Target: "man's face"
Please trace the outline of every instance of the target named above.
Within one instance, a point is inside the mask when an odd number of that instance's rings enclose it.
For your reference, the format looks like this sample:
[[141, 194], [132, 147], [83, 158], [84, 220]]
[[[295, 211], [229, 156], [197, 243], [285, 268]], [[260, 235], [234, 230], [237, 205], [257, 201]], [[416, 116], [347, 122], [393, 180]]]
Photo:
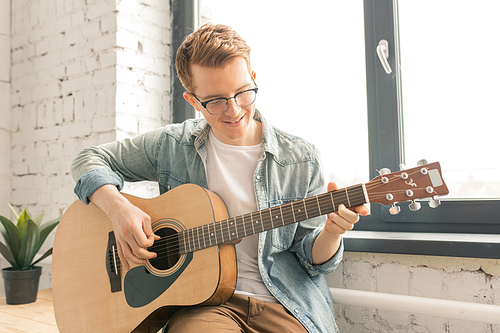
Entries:
[[239, 57], [234, 59], [221, 68], [205, 67], [198, 65], [191, 65], [191, 72], [193, 80], [193, 92], [199, 100], [198, 102], [191, 93], [184, 93], [185, 99], [196, 108], [196, 110], [201, 112], [212, 128], [214, 134], [217, 139], [226, 144], [246, 146], [260, 144], [262, 137], [261, 124], [253, 119], [253, 115], [255, 110], [255, 103], [245, 107], [240, 107], [236, 104], [234, 99], [229, 99], [227, 109], [224, 113], [217, 115], [212, 115], [201, 105], [199, 101], [204, 102], [212, 99], [221, 97], [230, 98], [241, 92], [255, 87], [254, 83], [243, 58]]

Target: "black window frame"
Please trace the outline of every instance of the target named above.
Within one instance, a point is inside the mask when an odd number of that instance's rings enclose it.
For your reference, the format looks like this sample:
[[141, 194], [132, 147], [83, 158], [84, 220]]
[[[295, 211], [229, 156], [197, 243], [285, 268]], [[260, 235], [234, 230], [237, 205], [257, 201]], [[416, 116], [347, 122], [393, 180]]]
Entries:
[[[390, 215], [389, 207], [371, 203], [371, 216], [361, 218], [355, 229], [358, 231], [371, 232], [371, 238], [357, 237], [355, 232], [345, 239], [346, 250], [350, 251], [470, 257], [500, 259], [500, 240], [481, 241], [479, 236], [476, 241], [473, 235], [500, 235], [500, 200], [447, 200], [444, 196], [441, 206], [435, 209], [429, 208], [425, 201], [421, 201], [422, 209], [417, 212], [411, 212], [405, 203], [399, 204], [401, 211], [398, 215]], [[378, 175], [377, 171], [385, 166], [396, 172], [401, 164], [405, 164], [404, 155], [402, 99], [400, 60], [399, 49], [398, 16], [397, 0], [364, 0], [367, 86], [367, 99], [370, 175], [371, 179]], [[381, 39], [387, 40], [389, 45], [389, 56], [388, 61], [393, 73], [387, 74], [384, 70], [376, 53], [376, 47]], [[399, 233], [413, 233], [411, 239], [393, 239]], [[419, 240], [419, 233], [434, 234], [433, 240]], [[454, 239], [453, 234], [467, 234], [470, 238], [466, 241]]]

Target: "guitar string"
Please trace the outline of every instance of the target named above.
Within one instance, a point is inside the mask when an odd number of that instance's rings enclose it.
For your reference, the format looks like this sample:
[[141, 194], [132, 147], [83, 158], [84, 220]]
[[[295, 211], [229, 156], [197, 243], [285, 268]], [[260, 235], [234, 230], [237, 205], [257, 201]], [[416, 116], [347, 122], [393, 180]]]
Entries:
[[[200, 237], [205, 240], [207, 236], [210, 238], [211, 230], [212, 228], [214, 232], [219, 232], [223, 235], [225, 230], [222, 232], [216, 229], [227, 228], [220, 224], [224, 223], [228, 224], [231, 223], [231, 228], [233, 222], [228, 222], [233, 219], [236, 224], [234, 228], [238, 235], [242, 234], [249, 235], [246, 231], [246, 224], [249, 228], [252, 223], [244, 222], [245, 217], [250, 219], [258, 213], [259, 215], [263, 212], [256, 212], [221, 221], [219, 221], [209, 224], [206, 228], [203, 228], [203, 226], [198, 227], [187, 230], [187, 231], [195, 229], [202, 227], [201, 235], [199, 231], [200, 230], [196, 230], [196, 236]], [[388, 183], [381, 183], [380, 180], [374, 180], [369, 182], [364, 185], [369, 190], [379, 187], [387, 186], [387, 184], [403, 179], [399, 177], [394, 177], [389, 179]], [[384, 194], [372, 192], [370, 196], [371, 199], [383, 198]], [[170, 238], [163, 238], [163, 242], [169, 242], [175, 239], [178, 235], [175, 235]], [[341, 195], [343, 195], [343, 189], [342, 189], [331, 192], [335, 195], [340, 192]], [[320, 195], [318, 200], [330, 200], [323, 195]], [[415, 170], [408, 175], [412, 175], [419, 172], [419, 170]], [[406, 192], [403, 190], [399, 191], [395, 191], [396, 194]], [[290, 209], [287, 207], [281, 206], [283, 210]], [[358, 198], [348, 197], [354, 201]], [[238, 220], [242, 220], [241, 224], [238, 224]], [[350, 187], [351, 189], [360, 186], [356, 185], [357, 186]], [[268, 213], [264, 209], [264, 214]], [[215, 224], [211, 229], [211, 224]], [[213, 237], [217, 238], [214, 233]], [[217, 222], [220, 225], [215, 225]], [[208, 229], [207, 231], [203, 230], [203, 229]], [[315, 200], [315, 197], [311, 198]], [[312, 199], [308, 198], [304, 200]], [[229, 237], [231, 241], [232, 237]], [[364, 193], [363, 195], [362, 200], [364, 197]], [[285, 219], [285, 216], [282, 217]], [[196, 242], [196, 239], [193, 241]], [[158, 245], [162, 245], [161, 243]]]
[[[271, 210], [280, 207], [280, 213], [278, 216], [278, 220], [281, 214], [282, 220], [288, 220], [296, 217], [290, 206], [294, 203], [290, 203], [285, 205], [273, 207], [257, 212], [247, 214], [208, 224], [205, 232], [203, 226], [201, 226], [184, 231], [183, 233], [188, 232], [188, 238], [190, 238], [189, 234], [189, 230], [192, 230], [202, 228], [202, 233], [200, 234], [199, 230], [196, 231], [197, 235], [193, 235], [194, 239], [189, 240], [189, 246], [191, 249], [191, 244], [194, 245], [194, 251], [204, 248], [217, 245], [217, 244], [206, 246], [200, 246], [199, 238], [203, 239], [206, 242], [205, 238], [211, 234], [210, 228], [209, 226], [213, 224], [213, 228], [221, 229], [222, 244], [224, 241], [225, 243], [224, 236], [225, 232], [222, 229], [228, 228], [227, 233], [230, 239], [228, 241], [236, 238], [231, 237], [229, 230], [229, 221], [234, 220], [235, 225], [234, 230], [240, 235], [241, 230], [245, 236], [249, 235], [246, 231], [245, 224], [249, 224], [248, 222], [244, 222], [244, 217], [251, 218], [256, 214], [261, 215], [275, 213]], [[318, 200], [319, 211], [326, 200], [329, 205], [335, 204], [328, 201], [331, 201], [328, 194], [344, 196], [343, 190], [355, 189], [361, 185], [356, 185], [347, 188], [325, 193], [311, 198], [307, 198], [302, 201], [293, 202], [298, 205], [302, 202], [306, 211], [307, 211], [307, 203], [304, 201], [310, 201]], [[178, 240], [178, 234], [166, 237], [159, 240], [154, 246], [160, 246], [164, 251], [157, 251], [158, 257], [156, 258], [160, 258], [167, 253], [178, 250], [179, 245], [173, 245], [165, 247], [162, 247], [162, 243], [168, 244], [173, 240]], [[394, 177], [386, 183], [381, 183], [379, 179], [375, 179], [365, 184], [365, 187], [370, 190], [385, 186], [389, 183], [403, 179], [399, 177]], [[267, 230], [271, 228], [275, 227], [271, 216], [269, 216], [268, 220], [262, 219], [261, 223], [267, 223], [268, 227], [264, 226], [263, 228]], [[357, 200], [364, 199], [364, 193], [358, 194], [354, 194], [347, 197], [354, 202]], [[375, 192], [371, 192], [370, 198], [382, 198], [385, 194]], [[405, 190], [397, 190], [392, 192], [394, 193], [405, 192]], [[290, 208], [290, 212], [283, 214], [282, 211]], [[420, 169], [419, 169], [408, 175], [420, 172]], [[238, 219], [241, 219], [241, 223], [238, 223]], [[217, 238], [215, 235], [211, 237], [215, 237], [217, 243]], [[228, 226], [223, 226], [224, 222]], [[417, 188], [414, 190], [421, 189], [423, 188]]]
[[[187, 235], [189, 247], [193, 247], [193, 251], [186, 251], [191, 252], [204, 248], [217, 245], [217, 244], [206, 246], [200, 246], [199, 238], [203, 239], [209, 237], [210, 231], [199, 233], [199, 229], [196, 235], [191, 236]], [[245, 235], [244, 238], [249, 234], [246, 231], [245, 224], [249, 224], [248, 222], [244, 222], [244, 220], [241, 215], [240, 217], [236, 217], [235, 224], [235, 228], [239, 236], [242, 231]], [[169, 247], [162, 247], [163, 251], [156, 251], [160, 259], [165, 254], [174, 251], [174, 252], [178, 251], [178, 245], [174, 244]], [[282, 209], [280, 210], [280, 214], [284, 209], [286, 214], [281, 214], [283, 220], [290, 220], [295, 218], [293, 211], [291, 209], [288, 213], [281, 205]], [[173, 236], [167, 237], [162, 239], [163, 241], [156, 244], [155, 247], [161, 247], [162, 243], [169, 243], [173, 240], [178, 240], [178, 234]], [[226, 226], [221, 225], [223, 224], [227, 224], [229, 220], [233, 220], [235, 218], [230, 218], [230, 219], [214, 222], [214, 228], [229, 228]], [[318, 196], [319, 202], [320, 207], [325, 205], [324, 201], [327, 201], [329, 205], [331, 205], [330, 200], [327, 195]], [[269, 216], [267, 221], [263, 219], [262, 223], [267, 223], [268, 226], [264, 226], [265, 230], [275, 227]], [[359, 195], [351, 195], [348, 197], [354, 201], [360, 199], [364, 199], [364, 193]], [[273, 213], [272, 208], [271, 211], [267, 210], [263, 210], [262, 212], [258, 212], [252, 213], [254, 215], [258, 213], [260, 216], [264, 211], [264, 214], [268, 214]], [[236, 237], [230, 236], [228, 241], [236, 239]], [[226, 241], [223, 236], [222, 234], [222, 242]], [[241, 223], [238, 223], [238, 218], [241, 218]], [[335, 191], [334, 195], [337, 194], [343, 194]], [[304, 203], [306, 209], [307, 211], [307, 204]], [[245, 215], [246, 217], [250, 216], [250, 214]], [[229, 235], [229, 229], [226, 234]], [[219, 226], [215, 226], [215, 224], [219, 224]], [[311, 199], [317, 199], [314, 197]], [[404, 192], [403, 190], [399, 192]], [[309, 201], [315, 201], [311, 200]], [[279, 220], [279, 214], [278, 217]]]
[[[173, 251], [176, 252], [178, 251], [178, 245], [174, 244], [166, 247], [162, 247], [162, 250], [156, 251], [158, 260], [167, 256], [168, 256], [168, 253]], [[283, 220], [291, 220], [295, 218], [294, 214], [291, 209], [283, 214]], [[350, 197], [352, 201], [364, 199], [364, 193], [359, 195], [351, 195]], [[319, 198], [320, 202], [320, 205], [324, 205], [324, 201], [331, 201], [327, 195], [323, 194], [324, 197]], [[176, 239], [178, 235], [168, 237], [160, 239], [163, 240], [163, 243], [169, 243], [168, 240]], [[242, 223], [238, 224], [236, 221], [236, 227], [244, 228], [244, 224], [248, 223], [243, 221], [241, 218]], [[270, 229], [273, 226], [271, 221], [265, 221], [268, 225]], [[207, 233], [203, 232], [199, 237], [206, 237]], [[217, 221], [220, 223], [226, 223], [227, 219], [222, 221]], [[195, 251], [206, 247], [199, 247], [193, 251]], [[263, 213], [270, 213], [268, 208]], [[254, 215], [257, 214], [260, 216], [260, 212], [255, 212]], [[314, 197], [307, 199], [316, 199]], [[329, 203], [330, 207], [333, 204]], [[159, 246], [156, 243], [154, 246]], [[281, 210], [283, 212], [283, 205]], [[291, 206], [289, 203], [287, 206]], [[186, 251], [189, 252], [194, 252], [192, 251]], [[232, 218], [228, 220], [232, 220]], [[214, 246], [218, 244], [214, 244]], [[271, 208], [277, 208], [273, 207]], [[309, 200], [312, 201], [314, 200]], [[246, 214], [249, 215], [251, 214]], [[321, 215], [316, 215], [319, 216]], [[216, 223], [218, 222], [213, 222]]]
[[[248, 236], [249, 232], [246, 231], [251, 227], [252, 216], [258, 215], [259, 219], [261, 225], [264, 224], [264, 226], [259, 226], [256, 228], [263, 228], [267, 230], [275, 226], [271, 214], [277, 214], [278, 220], [277, 226], [280, 226], [279, 220], [292, 220], [296, 216], [292, 210], [292, 203], [281, 205], [260, 211], [215, 222], [208, 224], [215, 226], [207, 227], [201, 226], [183, 231], [183, 234], [188, 233], [197, 233], [192, 237], [199, 238], [213, 237], [217, 239], [216, 235], [211, 235], [214, 230], [223, 235], [222, 236], [222, 242], [233, 240], [242, 237], [235, 237], [233, 232], [230, 236], [229, 228], [234, 229], [238, 235], [243, 235]], [[325, 206], [325, 200], [328, 205], [332, 206], [330, 197], [327, 192], [319, 197], [319, 206]], [[178, 238], [178, 234], [165, 237], [156, 242], [156, 246], [162, 245]], [[354, 202], [365, 198], [363, 193], [356, 195], [350, 195], [349, 198]], [[303, 203], [305, 211], [312, 209], [307, 207], [307, 203]], [[316, 197], [311, 197], [309, 201], [315, 201]], [[225, 239], [224, 235], [229, 235], [229, 240]], [[260, 219], [261, 215], [266, 215], [262, 220]], [[281, 223], [281, 226], [291, 223]], [[243, 220], [250, 219], [247, 223]], [[229, 223], [234, 224], [234, 227], [229, 225]], [[343, 197], [344, 193], [338, 193]], [[189, 234], [186, 238], [192, 238]], [[194, 242], [198, 242], [198, 240], [194, 238]], [[301, 201], [299, 201], [294, 204], [301, 203]], [[307, 219], [305, 217], [299, 221]], [[199, 227], [203, 231], [200, 233]], [[312, 205], [315, 206], [316, 202]], [[222, 231], [219, 229], [225, 229]], [[253, 228], [251, 234], [253, 234]], [[319, 214], [315, 216], [320, 216]]]

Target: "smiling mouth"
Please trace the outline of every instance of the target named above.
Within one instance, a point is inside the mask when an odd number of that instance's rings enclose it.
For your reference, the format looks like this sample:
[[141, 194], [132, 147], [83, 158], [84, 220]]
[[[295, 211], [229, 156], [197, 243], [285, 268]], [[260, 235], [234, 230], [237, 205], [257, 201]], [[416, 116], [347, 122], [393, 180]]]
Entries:
[[234, 121], [224, 121], [225, 123], [234, 124], [235, 124], [241, 121], [244, 117], [244, 115], [241, 116], [241, 117]]

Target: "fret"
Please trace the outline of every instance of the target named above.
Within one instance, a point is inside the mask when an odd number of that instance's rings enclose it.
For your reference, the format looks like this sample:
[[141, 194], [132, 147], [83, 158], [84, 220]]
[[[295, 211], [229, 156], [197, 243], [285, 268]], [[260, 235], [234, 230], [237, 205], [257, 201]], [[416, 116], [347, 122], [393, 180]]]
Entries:
[[253, 214], [249, 215], [251, 216], [251, 220], [252, 230], [253, 231], [252, 234], [255, 234], [255, 230], [254, 223]]
[[216, 243], [219, 244], [224, 243], [224, 238], [223, 225], [221, 224], [224, 224], [220, 221], [219, 220], [218, 225], [220, 230], [221, 242]]
[[314, 197], [310, 198], [308, 198], [304, 200], [305, 202], [305, 206], [307, 210], [308, 219], [309, 218], [311, 218], [316, 217], [322, 215], [320, 211], [319, 207], [317, 204], [317, 199]]
[[281, 206], [283, 219], [283, 223], [287, 225], [292, 223], [294, 222], [293, 217], [294, 219], [293, 212], [293, 208], [291, 203]]
[[335, 191], [333, 195], [337, 203], [337, 207], [341, 204], [346, 205], [344, 206], [348, 207], [347, 192], [341, 191]]
[[182, 236], [184, 249], [184, 253], [188, 253], [188, 251], [186, 247], [185, 230], [183, 233], [182, 231]]
[[316, 198], [317, 205], [318, 207], [319, 215], [323, 215], [323, 213], [322, 213], [320, 205], [318, 196], [314, 197]]
[[338, 209], [336, 209], [334, 197], [332, 192], [329, 192], [330, 198], [332, 205], [332, 210], [333, 208], [332, 212], [334, 212]]
[[231, 221], [231, 225], [233, 228], [233, 232], [231, 234], [231, 238], [234, 239], [238, 239], [239, 237], [237, 227], [237, 221], [235, 216], [232, 222]]
[[347, 189], [348, 188], [345, 188], [345, 192], [348, 204], [347, 208], [348, 207], [352, 207], [349, 199], [349, 195]]
[[364, 188], [364, 185], [359, 185], [355, 187], [352, 187], [349, 189], [351, 206], [358, 206], [364, 204], [368, 202]]
[[216, 240], [215, 223], [212, 223], [208, 225], [209, 238], [210, 242], [210, 246], [216, 245], [217, 244]]
[[189, 230], [187, 230], [186, 233], [186, 239], [188, 247], [188, 251], [191, 252], [192, 252], [191, 242], [190, 241]]
[[[265, 232], [264, 225], [262, 215], [262, 211], [259, 211], [260, 218], [260, 224], [263, 232], [264, 230]], [[257, 225], [259, 222], [259, 221], [257, 221]]]
[[294, 207], [293, 203], [294, 202], [290, 203], [292, 213], [293, 219], [294, 222], [298, 222], [297, 221], [295, 217]]
[[298, 222], [302, 221], [307, 219], [306, 208], [302, 200], [294, 203], [293, 207], [295, 219]]
[[190, 236], [191, 251], [195, 251], [196, 249], [195, 238], [196, 240], [194, 233], [195, 230], [193, 229], [191, 229]]
[[191, 237], [190, 235], [191, 239], [192, 247], [191, 246], [192, 250], [192, 251], [196, 251], [196, 242], [195, 229], [191, 229]]
[[200, 235], [199, 228], [201, 227], [197, 227], [196, 229], [197, 235], [198, 245], [198, 249], [201, 249], [202, 247], [200, 240]]
[[245, 221], [245, 217], [244, 215], [240, 218], [242, 218], [242, 223], [244, 235], [245, 238], [247, 236], [246, 225]]
[[302, 199], [302, 202], [304, 206], [304, 210], [306, 217], [306, 219], [309, 219], [306, 205], [305, 199]]
[[204, 225], [203, 227], [202, 225], [202, 236], [203, 240], [204, 248], [207, 248], [208, 247], [206, 241], [206, 239], [208, 235], [208, 230], [206, 231], [204, 230], [209, 228], [208, 227]]
[[[275, 227], [274, 228], [273, 216], [274, 216], [273, 212], [271, 208], [269, 208], [269, 217], [270, 215], [271, 228], [269, 229], [274, 229]], [[277, 215], [276, 218], [278, 217]]]
[[321, 205], [321, 212], [322, 210], [323, 214], [327, 214], [336, 211], [335, 206], [333, 203], [334, 201], [330, 198], [332, 198], [331, 194], [326, 194], [318, 196], [320, 197], [319, 201]]
[[281, 219], [282, 221], [282, 226], [285, 226], [285, 223], [282, 210], [282, 206], [279, 206]]
[[[223, 238], [227, 240], [225, 241], [230, 241], [231, 239], [231, 233], [229, 227], [229, 219], [226, 219], [225, 222], [225, 228], [224, 230], [225, 232], [227, 228], [227, 238], [223, 237]], [[224, 236], [224, 233], [223, 234]]]

